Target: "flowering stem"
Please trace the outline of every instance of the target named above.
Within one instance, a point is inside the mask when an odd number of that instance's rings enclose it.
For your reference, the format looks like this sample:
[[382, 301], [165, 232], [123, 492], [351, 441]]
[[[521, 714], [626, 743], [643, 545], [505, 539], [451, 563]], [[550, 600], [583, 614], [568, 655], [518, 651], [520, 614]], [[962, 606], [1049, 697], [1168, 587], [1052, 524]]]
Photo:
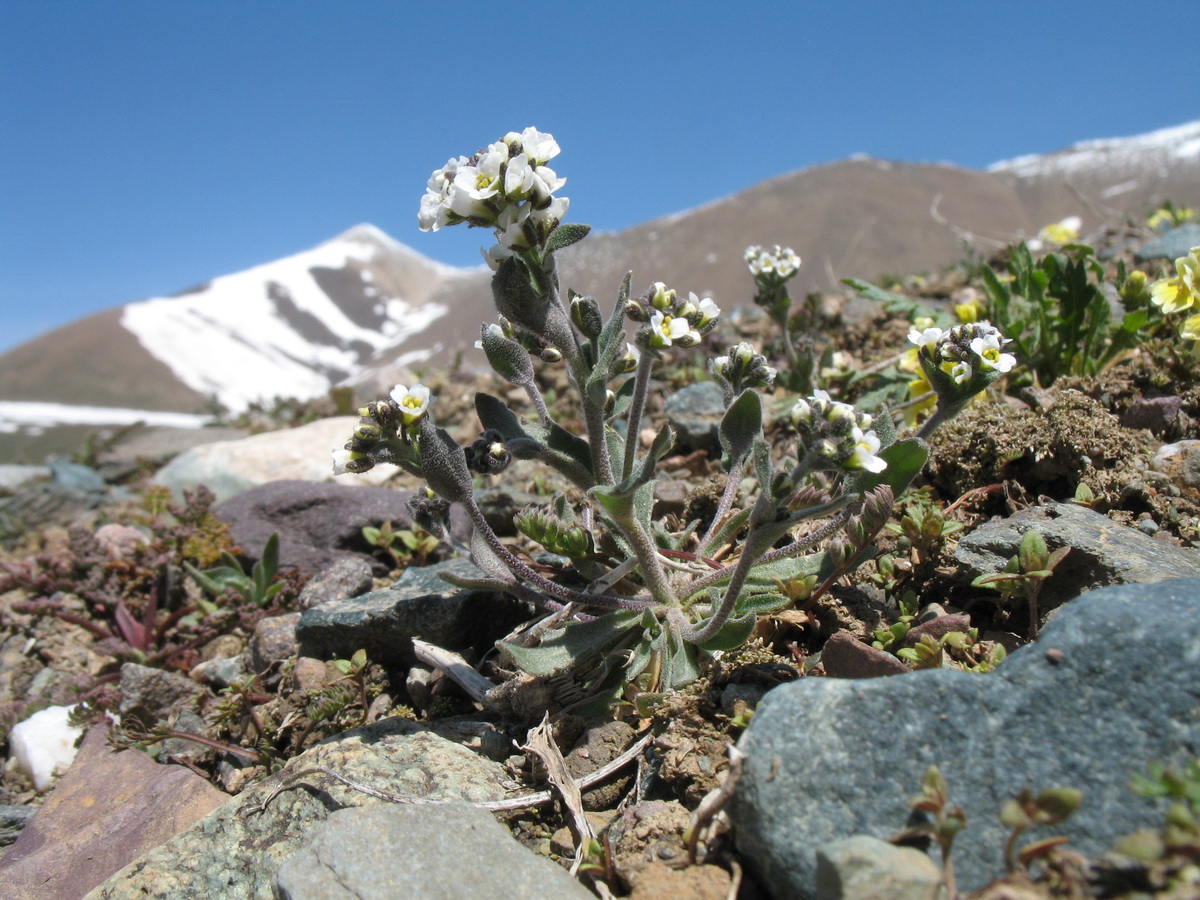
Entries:
[[726, 485], [715, 514], [709, 527], [703, 536], [695, 552], [697, 556], [705, 555], [722, 522], [732, 507], [737, 495], [744, 468], [745, 457], [741, 457], [735, 462], [728, 473]]
[[674, 607], [679, 606], [679, 601], [660, 562], [657, 547], [634, 514], [630, 513], [624, 516], [612, 516], [612, 520], [619, 528], [632, 547], [637, 558], [646, 586], [656, 601], [663, 605]]
[[530, 582], [546, 593], [563, 601], [614, 609], [643, 609], [653, 605], [651, 601], [642, 601], [610, 594], [585, 594], [554, 583], [521, 561], [502, 543], [488, 524], [478, 505], [473, 499], [463, 502], [475, 528], [498, 558], [508, 567], [513, 574]]
[[641, 418], [644, 410], [654, 358], [648, 351], [643, 351], [639, 359], [635, 377], [634, 392], [627, 420], [627, 424], [624, 457], [622, 468], [622, 481], [628, 478], [632, 470], [638, 442]]
[[550, 417], [548, 409], [539, 389], [538, 388], [535, 381], [531, 380], [522, 385], [534, 406], [539, 418], [541, 424], [548, 427], [550, 422]]
[[[843, 496], [824, 504], [804, 511], [804, 517], [841, 510], [834, 517], [811, 533], [782, 548], [771, 550], [762, 555], [758, 562], [765, 564], [792, 556], [818, 543], [841, 528], [849, 517], [849, 511], [840, 509], [846, 506], [851, 498]], [[703, 576], [688, 584], [684, 595], [685, 599], [730, 576], [737, 564], [720, 569]]]

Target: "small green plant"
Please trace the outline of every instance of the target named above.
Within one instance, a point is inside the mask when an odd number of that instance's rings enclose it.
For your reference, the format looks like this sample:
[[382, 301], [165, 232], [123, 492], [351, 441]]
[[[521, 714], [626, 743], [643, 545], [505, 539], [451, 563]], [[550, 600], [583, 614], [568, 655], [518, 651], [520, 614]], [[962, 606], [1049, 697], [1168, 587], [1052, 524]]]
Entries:
[[928, 488], [908, 492], [897, 502], [903, 511], [899, 523], [890, 522], [884, 527], [901, 538], [900, 547], [909, 551], [911, 566], [919, 566], [931, 559], [944, 544], [946, 539], [962, 530], [962, 523], [947, 518], [941, 505], [931, 499]]
[[990, 316], [997, 326], [1012, 339], [1014, 352], [1028, 367], [1026, 378], [1012, 381], [1013, 389], [1031, 380], [1045, 387], [1062, 375], [1088, 375], [1103, 370], [1123, 353], [1148, 339], [1152, 316], [1146, 308], [1127, 311], [1119, 322], [1113, 322], [1105, 289], [1105, 269], [1090, 246], [1070, 243], [1037, 259], [1024, 242], [1008, 249], [1006, 276], [988, 267], [982, 274]]
[[898, 600], [899, 615], [894, 623], [887, 628], [878, 630], [874, 633], [873, 647], [877, 649], [894, 651], [903, 641], [913, 626], [919, 611], [919, 605], [916, 595], [909, 590]]
[[1187, 896], [1187, 890], [1194, 892], [1200, 879], [1196, 864], [1200, 857], [1200, 759], [1191, 758], [1180, 767], [1169, 767], [1159, 763], [1151, 763], [1144, 775], [1134, 774], [1130, 787], [1136, 793], [1146, 798], [1170, 800], [1162, 829], [1143, 829], [1126, 837], [1114, 848], [1117, 852], [1141, 861], [1155, 869], [1152, 882], [1165, 891], [1180, 890], [1180, 896]]
[[364, 526], [361, 531], [363, 537], [368, 543], [385, 551], [391, 556], [396, 569], [424, 565], [441, 544], [440, 540], [419, 528], [407, 529], [394, 529], [391, 521], [387, 521], [381, 526]]
[[1022, 834], [1031, 827], [1058, 824], [1070, 817], [1081, 805], [1084, 796], [1078, 789], [1062, 787], [1043, 791], [1035, 796], [1027, 787], [1016, 797], [1005, 801], [1000, 812], [1000, 821], [1012, 831], [1005, 845], [1004, 858], [1006, 867], [1010, 873], [1018, 870], [1026, 870], [1033, 861], [1044, 858], [1056, 848], [1066, 843], [1067, 839], [1059, 836], [1042, 839], [1018, 848], [1018, 842]]
[[1016, 555], [1012, 557], [1000, 573], [980, 575], [973, 580], [972, 586], [992, 589], [1001, 593], [1002, 603], [1007, 604], [1021, 594], [1026, 599], [1029, 618], [1028, 636], [1031, 640], [1037, 637], [1040, 617], [1038, 600], [1045, 580], [1052, 576], [1056, 568], [1072, 549], [1068, 546], [1061, 547], [1051, 553], [1048, 549], [1043, 536], [1036, 530], [1032, 529], [1023, 535]]
[[922, 783], [922, 793], [910, 801], [910, 808], [917, 812], [925, 813], [929, 818], [926, 823], [908, 830], [906, 836], [932, 839], [938, 846], [941, 856], [947, 896], [952, 899], [957, 897], [956, 884], [951, 856], [954, 840], [967, 824], [966, 814], [960, 807], [951, 805], [947, 783], [939, 768], [932, 764], [926, 771]]
[[[219, 600], [233, 592], [243, 603], [258, 608], [266, 607], [284, 587], [286, 582], [276, 579], [279, 555], [279, 538], [277, 533], [272, 533], [265, 545], [261, 557], [248, 575], [238, 559], [227, 551], [222, 554], [223, 565], [218, 566], [202, 571], [188, 563], [183, 564], [194, 581], [214, 599]], [[207, 614], [217, 611], [218, 604], [202, 600], [201, 611]]]

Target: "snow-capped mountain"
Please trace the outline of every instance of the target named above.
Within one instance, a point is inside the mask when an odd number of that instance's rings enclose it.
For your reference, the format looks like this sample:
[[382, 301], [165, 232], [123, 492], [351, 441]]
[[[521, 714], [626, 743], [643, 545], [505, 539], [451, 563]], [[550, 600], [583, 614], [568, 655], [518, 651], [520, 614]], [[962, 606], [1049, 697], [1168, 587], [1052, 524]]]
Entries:
[[1064, 150], [1048, 154], [1022, 156], [998, 162], [988, 167], [987, 171], [1013, 174], [1025, 178], [1039, 178], [1134, 168], [1151, 171], [1164, 171], [1180, 166], [1194, 166], [1200, 159], [1200, 120], [1132, 137], [1092, 140], [1078, 143]]
[[[429, 300], [432, 289], [458, 271], [426, 260], [373, 227], [363, 224], [308, 251], [215, 280], [187, 294], [132, 303], [124, 307], [120, 322], [152, 357], [165, 364], [184, 385], [201, 394], [214, 396], [226, 407], [239, 411], [251, 402], [277, 396], [314, 397], [361, 370], [383, 351], [395, 351], [447, 313], [446, 305]], [[405, 355], [414, 362], [429, 356], [433, 348], [423, 346]]]

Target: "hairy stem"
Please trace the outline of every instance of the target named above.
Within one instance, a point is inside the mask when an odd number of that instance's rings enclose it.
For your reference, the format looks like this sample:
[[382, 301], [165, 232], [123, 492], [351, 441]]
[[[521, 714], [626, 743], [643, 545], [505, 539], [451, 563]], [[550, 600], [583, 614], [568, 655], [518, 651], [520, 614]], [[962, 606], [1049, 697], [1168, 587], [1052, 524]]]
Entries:
[[643, 351], [639, 359], [635, 377], [634, 392], [627, 419], [625, 450], [622, 471], [622, 480], [627, 479], [631, 473], [639, 440], [640, 423], [644, 410], [654, 358], [648, 351]]
[[535, 585], [541, 590], [564, 602], [575, 602], [581, 605], [602, 607], [610, 609], [646, 609], [654, 603], [610, 594], [585, 594], [552, 582], [517, 558], [497, 537], [473, 499], [464, 504], [475, 528], [490, 548], [514, 575]]
[[709, 527], [703, 536], [695, 552], [697, 556], [704, 556], [716, 534], [723, 520], [731, 509], [736, 498], [744, 468], [745, 457], [734, 462], [727, 476], [727, 482], [715, 514]]

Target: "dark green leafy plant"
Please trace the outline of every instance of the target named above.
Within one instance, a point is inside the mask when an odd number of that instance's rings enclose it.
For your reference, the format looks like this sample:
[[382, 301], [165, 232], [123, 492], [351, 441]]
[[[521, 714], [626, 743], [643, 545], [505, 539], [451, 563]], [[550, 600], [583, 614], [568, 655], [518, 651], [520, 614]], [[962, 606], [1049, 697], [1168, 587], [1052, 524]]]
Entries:
[[[1033, 380], [1046, 387], [1063, 375], [1086, 375], [1101, 371], [1126, 351], [1145, 340], [1153, 317], [1149, 308], [1131, 309], [1114, 323], [1105, 289], [1105, 269], [1090, 246], [1074, 243], [1036, 259], [1024, 242], [1008, 249], [1007, 278], [990, 267], [983, 270], [983, 282], [987, 294], [989, 319], [1011, 339], [1013, 352], [1025, 363]], [[1021, 378], [1011, 383], [1019, 388]]]
[[[229, 552], [222, 553], [223, 565], [202, 571], [185, 562], [185, 568], [194, 581], [207, 593], [215, 599], [220, 600], [231, 593], [237, 596], [242, 603], [258, 608], [264, 608], [284, 587], [286, 582], [276, 579], [279, 555], [279, 538], [277, 533], [272, 533], [265, 545], [261, 557], [248, 574], [239, 560]], [[206, 613], [216, 612], [217, 604], [208, 603], [200, 608]]]
[[404, 568], [411, 565], [418, 566], [424, 565], [440, 545], [440, 540], [419, 528], [407, 529], [394, 529], [391, 521], [387, 521], [381, 526], [364, 526], [361, 531], [364, 539], [370, 544], [387, 552], [392, 558], [395, 568]]

